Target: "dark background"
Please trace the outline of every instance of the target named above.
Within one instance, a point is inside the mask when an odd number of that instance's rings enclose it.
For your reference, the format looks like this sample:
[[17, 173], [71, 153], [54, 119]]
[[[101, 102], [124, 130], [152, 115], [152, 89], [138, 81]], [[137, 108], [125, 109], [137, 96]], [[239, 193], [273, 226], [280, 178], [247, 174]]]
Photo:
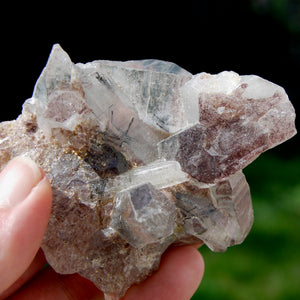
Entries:
[[[226, 70], [233, 70], [240, 74], [255, 74], [283, 86], [295, 107], [299, 112], [300, 92], [299, 72], [300, 68], [300, 0], [204, 0], [202, 1], [172, 1], [168, 7], [166, 2], [115, 2], [92, 1], [70, 2], [40, 2], [40, 6], [28, 6], [28, 3], [2, 2], [0, 23], [1, 29], [1, 98], [0, 121], [15, 119], [21, 112], [21, 105], [26, 99], [31, 97], [34, 85], [47, 61], [53, 43], [60, 43], [74, 62], [86, 62], [98, 59], [121, 60], [153, 58], [172, 61], [193, 73], [205, 72], [216, 73]], [[300, 275], [300, 179], [300, 142], [297, 136], [261, 156], [244, 170], [251, 189], [255, 216], [252, 230], [242, 245], [229, 248], [225, 253], [215, 254], [203, 246], [200, 250], [205, 260], [206, 268], [203, 281], [193, 299], [228, 299], [232, 300], [263, 299], [300, 299], [299, 279]], [[299, 117], [296, 126], [299, 128]]]
[[[74, 62], [86, 62], [98, 59], [121, 60], [155, 58], [174, 62], [193, 73], [205, 72], [216, 73], [226, 70], [232, 70], [240, 74], [256, 74], [284, 87], [295, 107], [299, 109], [300, 93], [299, 77], [297, 73], [300, 69], [300, 15], [299, 0], [235, 0], [207, 0], [205, 1], [173, 1], [168, 7], [166, 2], [137, 2], [133, 4], [127, 1], [95, 2], [90, 1], [70, 2], [46, 2], [40, 7], [31, 5], [29, 8], [28, 3], [14, 4], [6, 3], [2, 4], [1, 37], [2, 104], [0, 120], [14, 119], [21, 111], [21, 104], [32, 95], [34, 85], [46, 62], [53, 43], [60, 43]], [[299, 139], [295, 138], [280, 147], [283, 156], [290, 152], [299, 153]]]

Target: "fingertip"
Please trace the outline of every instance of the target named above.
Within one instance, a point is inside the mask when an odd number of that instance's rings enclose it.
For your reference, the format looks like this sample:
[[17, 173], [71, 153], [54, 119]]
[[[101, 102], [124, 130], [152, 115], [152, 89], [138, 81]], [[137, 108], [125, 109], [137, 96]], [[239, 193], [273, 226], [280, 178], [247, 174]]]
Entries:
[[142, 300], [152, 299], [177, 300], [190, 299], [197, 289], [202, 279], [204, 271], [204, 261], [202, 256], [194, 246], [183, 246], [170, 249], [163, 255], [159, 270], [139, 285], [131, 287], [124, 298], [125, 300], [144, 299]]
[[33, 187], [30, 193], [27, 197], [25, 201], [20, 204], [20, 210], [30, 210], [33, 212], [32, 217], [35, 216], [40, 217], [40, 222], [48, 224], [48, 220], [51, 212], [52, 204], [52, 191], [50, 183], [45, 174], [37, 185]]
[[39, 183], [43, 176], [43, 174], [40, 169], [38, 165], [29, 158], [22, 156], [18, 156], [8, 162], [4, 169], [0, 175], [0, 208], [12, 208], [20, 203], [25, 200], [31, 191], [34, 186]]
[[[202, 280], [204, 273], [205, 266], [203, 257], [199, 251], [192, 245], [186, 245], [188, 246], [177, 247], [172, 249], [166, 258], [166, 262], [162, 261], [162, 263], [169, 264], [169, 268], [173, 267], [169, 273], [173, 281], [178, 281], [178, 285], [177, 285], [182, 293], [182, 296], [187, 295], [186, 299], [190, 299], [194, 293], [197, 289]], [[179, 286], [181, 282], [182, 287]]]
[[[31, 170], [35, 168], [34, 163], [16, 159], [9, 167], [8, 172], [16, 173], [17, 167], [21, 167], [18, 177], [18, 181], [22, 183], [22, 178], [29, 186], [22, 184], [16, 192], [12, 191], [8, 193], [9, 197], [25, 197], [19, 201], [14, 199], [12, 206], [9, 199], [8, 205], [2, 207], [1, 213], [2, 223], [0, 230], [1, 235], [0, 242], [0, 292], [8, 288], [18, 278], [23, 274], [34, 258], [40, 247], [48, 222], [51, 210], [52, 202], [52, 196], [51, 187], [48, 179], [38, 170]], [[40, 180], [38, 182], [38, 176], [40, 176]], [[24, 188], [25, 192], [20, 190]], [[40, 175], [36, 175], [38, 171]]]
[[24, 258], [22, 260], [30, 264], [39, 249], [48, 224], [52, 203], [52, 193], [50, 184], [46, 176], [32, 189], [32, 190], [25, 200], [14, 209], [11, 224], [13, 224], [13, 228], [11, 228], [11, 246], [15, 252], [20, 251], [19, 256]]

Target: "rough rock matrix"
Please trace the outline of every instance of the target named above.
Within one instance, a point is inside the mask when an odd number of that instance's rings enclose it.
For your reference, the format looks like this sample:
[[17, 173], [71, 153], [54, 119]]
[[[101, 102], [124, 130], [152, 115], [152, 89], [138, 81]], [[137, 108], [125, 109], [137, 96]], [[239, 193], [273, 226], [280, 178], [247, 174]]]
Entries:
[[250, 191], [242, 170], [264, 151], [292, 137], [296, 132], [294, 124], [295, 112], [283, 88], [257, 76], [240, 76], [233, 72], [223, 72], [216, 75], [201, 73], [194, 76], [173, 63], [156, 60], [117, 62], [100, 60], [85, 64], [74, 64], [58, 44], [54, 46], [47, 64], [36, 84], [32, 98], [24, 102], [22, 115], [16, 120], [0, 123], [0, 163], [1, 169], [12, 158], [18, 155], [28, 155], [45, 170], [53, 188], [53, 209], [42, 246], [49, 264], [58, 272], [65, 274], [77, 272], [95, 283], [106, 295], [107, 299], [119, 299], [131, 285], [142, 281], [158, 267], [162, 253], [172, 244], [178, 245], [203, 241], [212, 251], [224, 251], [228, 247], [242, 242], [250, 230], [253, 219]]

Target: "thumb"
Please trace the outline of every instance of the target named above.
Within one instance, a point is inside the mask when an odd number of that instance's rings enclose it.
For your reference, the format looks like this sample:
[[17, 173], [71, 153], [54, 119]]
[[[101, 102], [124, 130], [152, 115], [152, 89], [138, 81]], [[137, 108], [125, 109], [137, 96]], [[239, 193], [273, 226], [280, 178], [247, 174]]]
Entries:
[[48, 223], [52, 202], [51, 185], [41, 169], [32, 161], [28, 158], [22, 157], [17, 157], [8, 163], [4, 169], [0, 174], [0, 294], [12, 284], [23, 274], [34, 258], [39, 248]]

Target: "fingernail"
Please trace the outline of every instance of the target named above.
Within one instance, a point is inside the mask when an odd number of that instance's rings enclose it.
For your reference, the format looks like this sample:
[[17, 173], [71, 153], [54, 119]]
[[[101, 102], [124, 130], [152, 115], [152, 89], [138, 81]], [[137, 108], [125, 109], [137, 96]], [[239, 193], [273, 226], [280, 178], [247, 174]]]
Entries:
[[43, 175], [40, 168], [30, 159], [23, 156], [19, 156], [10, 161], [3, 170], [0, 175], [0, 207], [12, 207], [16, 205], [26, 199], [29, 194], [34, 186], [42, 179]]

